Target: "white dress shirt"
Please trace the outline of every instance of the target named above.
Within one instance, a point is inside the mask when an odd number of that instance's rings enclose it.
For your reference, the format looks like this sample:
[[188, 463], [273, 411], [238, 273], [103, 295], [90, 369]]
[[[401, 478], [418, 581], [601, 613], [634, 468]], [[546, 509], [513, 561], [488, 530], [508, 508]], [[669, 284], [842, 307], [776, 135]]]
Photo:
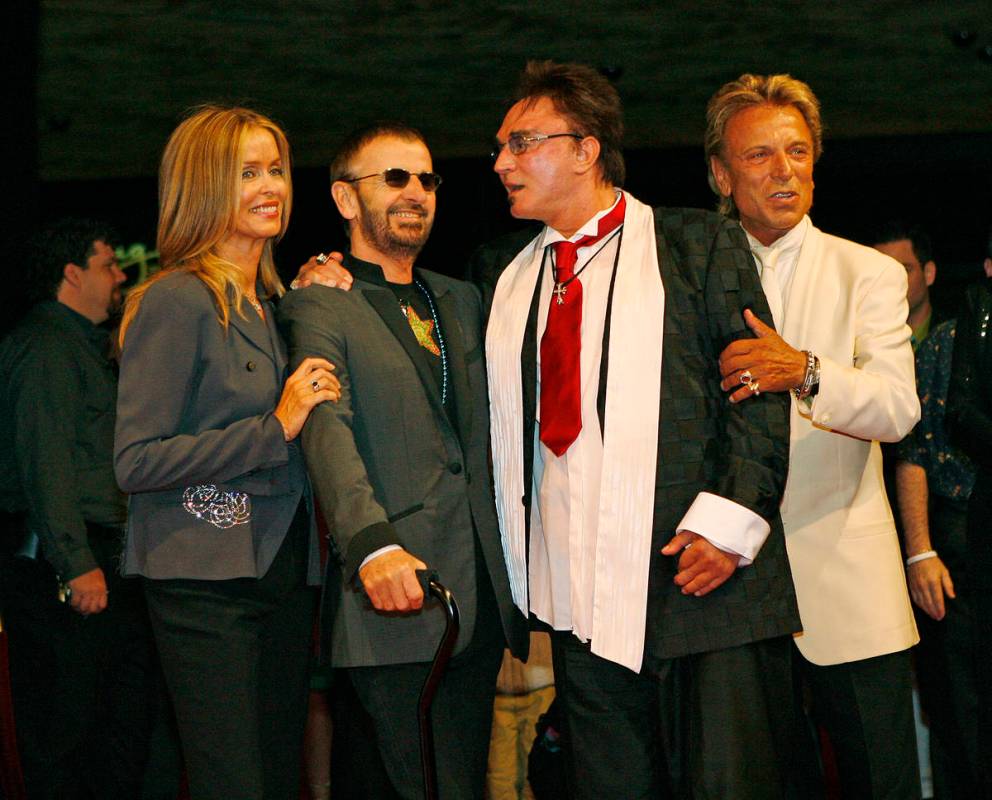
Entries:
[[[781, 333], [784, 327], [789, 305], [789, 298], [796, 267], [811, 221], [807, 214], [803, 219], [786, 234], [768, 246], [762, 245], [758, 240], [745, 230], [751, 251], [758, 260], [759, 277], [770, 257], [774, 254], [775, 262], [774, 274], [777, 280], [779, 295], [781, 299], [782, 318], [774, 320], [776, 329]], [[769, 299], [770, 306], [774, 308], [775, 304]]]
[[[560, 458], [539, 441], [539, 422], [534, 431], [533, 502], [530, 521], [529, 580], [531, 612], [556, 630], [572, 630], [581, 641], [590, 640], [596, 594], [596, 561], [603, 454], [603, 444], [597, 407], [603, 339], [610, 285], [621, 236], [579, 248], [576, 267], [583, 290], [580, 362], [582, 428], [576, 440]], [[763, 518], [741, 505], [709, 493], [701, 493], [686, 513], [676, 531], [695, 531], [719, 548], [741, 556], [740, 566], [750, 565], [771, 529]], [[544, 333], [554, 285], [549, 252], [541, 284], [536, 339], [539, 344]], [[598, 231], [598, 222], [613, 206], [595, 215], [570, 238], [571, 242]], [[567, 237], [547, 227], [538, 244], [538, 252]], [[536, 413], [540, 410], [540, 350], [538, 346]]]
[[[600, 366], [609, 289], [621, 231], [606, 241], [602, 240], [577, 250], [576, 272], [583, 291], [580, 359], [582, 428], [576, 440], [559, 459], [539, 439], [539, 421], [534, 430], [534, 496], [538, 501], [532, 504], [529, 577], [531, 610], [537, 617], [558, 630], [573, 630], [582, 641], [590, 639], [595, 588], [595, 564], [603, 445], [597, 408]], [[537, 325], [537, 343], [545, 333], [554, 284], [549, 251], [542, 278]], [[598, 223], [614, 206], [595, 215], [569, 239], [573, 242], [586, 235], [598, 233]], [[543, 253], [549, 245], [567, 238], [546, 227], [538, 251]], [[540, 414], [540, 350], [538, 346], [536, 411]]]

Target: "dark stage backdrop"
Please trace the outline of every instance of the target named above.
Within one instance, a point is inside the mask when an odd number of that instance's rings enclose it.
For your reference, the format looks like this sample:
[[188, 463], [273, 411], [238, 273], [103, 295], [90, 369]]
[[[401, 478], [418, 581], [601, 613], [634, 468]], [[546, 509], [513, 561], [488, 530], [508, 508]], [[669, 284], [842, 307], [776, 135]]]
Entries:
[[[935, 301], [952, 307], [962, 282], [978, 274], [992, 217], [992, 134], [977, 134], [828, 141], [817, 168], [813, 221], [824, 231], [867, 242], [873, 226], [886, 217], [898, 216], [922, 223], [933, 235], [939, 271]], [[435, 230], [418, 263], [446, 274], [462, 276], [467, 256], [482, 242], [521, 225], [509, 215], [503, 191], [486, 158], [439, 160], [434, 167], [445, 179], [439, 193]], [[46, 183], [41, 186], [41, 213], [46, 219], [70, 213], [105, 218], [117, 224], [127, 245], [138, 241], [154, 247], [157, 187], [153, 178]], [[627, 152], [628, 189], [651, 205], [713, 206], [714, 198], [708, 187], [701, 147]], [[327, 172], [322, 169], [296, 169], [294, 173], [294, 210], [289, 232], [277, 249], [277, 261], [287, 283], [300, 264], [316, 252], [345, 247], [345, 236], [330, 199]], [[17, 266], [7, 263], [9, 285]]]

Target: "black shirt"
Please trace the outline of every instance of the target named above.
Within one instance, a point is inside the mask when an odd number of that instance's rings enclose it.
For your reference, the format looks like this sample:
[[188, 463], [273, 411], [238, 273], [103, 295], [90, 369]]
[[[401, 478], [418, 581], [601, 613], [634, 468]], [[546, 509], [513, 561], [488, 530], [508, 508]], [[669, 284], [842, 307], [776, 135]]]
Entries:
[[452, 390], [450, 384], [445, 388], [445, 373], [444, 332], [440, 328], [440, 320], [436, 312], [436, 305], [425, 282], [418, 278], [416, 269], [413, 274], [414, 281], [408, 284], [393, 283], [386, 280], [381, 267], [348, 255], [342, 263], [355, 277], [390, 289], [397, 298], [399, 312], [405, 316], [420, 347], [420, 353], [428, 364], [437, 386], [438, 394], [444, 396], [444, 406], [447, 413], [452, 413]]
[[47, 301], [37, 305], [0, 346], [0, 509], [9, 512], [27, 511], [27, 526], [40, 537], [44, 556], [65, 581], [98, 567], [87, 541], [86, 522], [120, 529], [126, 520], [126, 498], [116, 485], [113, 469], [113, 451], [117, 387], [116, 375], [108, 355], [108, 333], [58, 301]]

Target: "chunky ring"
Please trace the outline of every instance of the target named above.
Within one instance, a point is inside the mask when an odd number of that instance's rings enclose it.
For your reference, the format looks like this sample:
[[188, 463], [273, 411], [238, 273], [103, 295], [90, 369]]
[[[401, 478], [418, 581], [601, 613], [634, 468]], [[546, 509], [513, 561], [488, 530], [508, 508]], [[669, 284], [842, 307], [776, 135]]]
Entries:
[[752, 382], [752, 375], [750, 370], [745, 370], [740, 373], [739, 379], [741, 384], [749, 386]]
[[758, 380], [755, 380], [748, 384], [752, 394], [756, 396], [760, 394], [760, 384]]
[[317, 264], [324, 265], [329, 259], [329, 255], [321, 253], [316, 256], [315, 260]]
[[311, 381], [311, 385], [314, 392], [318, 392], [320, 389], [319, 380], [315, 379]]

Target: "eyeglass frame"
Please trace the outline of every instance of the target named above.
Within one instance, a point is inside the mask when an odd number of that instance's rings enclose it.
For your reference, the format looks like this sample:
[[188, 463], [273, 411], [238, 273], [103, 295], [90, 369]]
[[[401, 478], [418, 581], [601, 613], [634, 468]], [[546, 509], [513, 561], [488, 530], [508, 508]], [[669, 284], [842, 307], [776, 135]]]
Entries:
[[[418, 173], [412, 172], [404, 168], [392, 167], [379, 172], [364, 176], [352, 178], [342, 177], [338, 179], [343, 182], [352, 183], [374, 177], [381, 177], [386, 185], [396, 189], [405, 189], [412, 177], [417, 177], [424, 191], [430, 193], [434, 193], [443, 182], [442, 176], [435, 172], [426, 171]], [[406, 173], [406, 181], [401, 185], [397, 185], [390, 183], [386, 176], [390, 172]], [[424, 179], [429, 176], [433, 182], [433, 188], [429, 188], [425, 185]]]
[[538, 144], [546, 140], [563, 137], [570, 137], [580, 141], [586, 137], [574, 132], [564, 132], [562, 133], [546, 134], [536, 133], [528, 135], [520, 133], [511, 133], [505, 143], [494, 142], [490, 156], [494, 162], [499, 158], [504, 147], [509, 147], [511, 154], [515, 156], [521, 155], [527, 152], [533, 144]]

